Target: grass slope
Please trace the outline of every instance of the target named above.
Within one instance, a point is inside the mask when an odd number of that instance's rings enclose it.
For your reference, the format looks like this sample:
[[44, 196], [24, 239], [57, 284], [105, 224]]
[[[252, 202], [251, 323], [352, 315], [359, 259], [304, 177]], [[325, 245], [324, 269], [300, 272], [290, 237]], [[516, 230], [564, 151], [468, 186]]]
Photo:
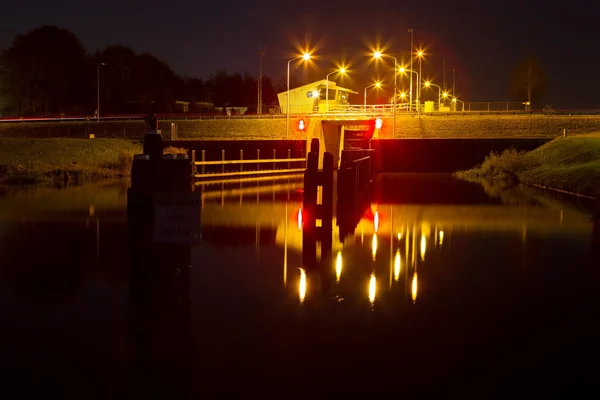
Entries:
[[0, 181], [19, 182], [38, 182], [51, 181], [57, 179], [82, 179], [86, 180], [116, 177], [129, 174], [133, 155], [142, 151], [142, 146], [139, 141], [119, 139], [73, 139], [65, 138], [43, 139], [6, 139], [0, 139]]
[[594, 197], [600, 197], [600, 132], [569, 137], [559, 137], [531, 152], [518, 152], [512, 149], [507, 150], [500, 154], [491, 153], [482, 164], [470, 170], [457, 172], [455, 175], [459, 178], [472, 181], [479, 181], [483, 179], [490, 179], [497, 180], [510, 184], [518, 182], [545, 186], [557, 189], [583, 194]]

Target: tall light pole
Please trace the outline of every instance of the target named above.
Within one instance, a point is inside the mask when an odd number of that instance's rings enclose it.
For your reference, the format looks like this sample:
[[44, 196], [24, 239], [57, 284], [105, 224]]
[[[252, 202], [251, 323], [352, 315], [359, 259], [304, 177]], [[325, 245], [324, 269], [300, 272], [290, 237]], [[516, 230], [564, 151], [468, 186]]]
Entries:
[[263, 58], [266, 52], [266, 46], [263, 48], [259, 46], [260, 65], [259, 76], [258, 91], [257, 110], [257, 114], [262, 114], [262, 109], [263, 97], [262, 93], [263, 89]]
[[311, 56], [309, 53], [304, 53], [302, 56], [296, 57], [289, 60], [287, 64], [287, 101], [286, 124], [286, 138], [290, 137], [289, 136], [289, 127], [290, 105], [290, 63], [295, 60], [302, 59], [306, 61], [310, 60]]
[[379, 59], [383, 57], [393, 58], [394, 62], [394, 80], [393, 105], [393, 132], [392, 137], [395, 137], [395, 133], [396, 131], [395, 127], [396, 121], [396, 106], [397, 102], [396, 98], [397, 96], [396, 92], [397, 70], [397, 59], [394, 57], [389, 55], [385, 55], [383, 54], [379, 51], [375, 51], [373, 55], [375, 59]]
[[[422, 50], [418, 50], [417, 55], [417, 56], [419, 59], [419, 74], [421, 77], [422, 80], [422, 59], [424, 55], [424, 53]], [[420, 80], [418, 83], [418, 100], [420, 106], [421, 91], [422, 83]]]
[[[416, 77], [417, 83], [419, 80], [419, 73], [411, 69], [407, 69], [403, 67], [399, 68], [399, 70], [400, 73], [410, 72], [411, 73], [410, 77], [412, 82], [412, 74], [416, 74], [417, 75]], [[412, 103], [411, 105], [411, 111], [412, 109]], [[409, 97], [412, 99], [412, 96]], [[411, 99], [410, 101], [412, 101]]]
[[[414, 51], [413, 47], [414, 41], [414, 33], [413, 29], [408, 29], [411, 34], [411, 48], [410, 55], [411, 53], [410, 62], [410, 70], [414, 69], [413, 68], [413, 57]], [[412, 112], [413, 106], [412, 79], [412, 73], [410, 76], [409, 97], [410, 105], [410, 109]]]
[[453, 74], [453, 85], [452, 92], [454, 96], [456, 94], [455, 87], [455, 69], [452, 70]]
[[100, 66], [102, 66], [107, 65], [104, 63], [98, 63], [97, 66], [97, 102], [96, 117], [97, 121], [99, 121], [100, 115]]
[[367, 105], [366, 101], [367, 89], [371, 88], [372, 87], [380, 88], [381, 87], [381, 83], [379, 82], [377, 82], [373, 84], [366, 87], [365, 86], [364, 93], [364, 103], [365, 113], [366, 111], [366, 105]]
[[429, 88], [429, 87], [433, 86], [438, 88], [438, 110], [439, 112], [441, 101], [441, 87], [428, 81], [425, 82], [425, 87]]
[[347, 70], [343, 67], [341, 67], [341, 68], [330, 73], [326, 75], [326, 111], [328, 114], [329, 110], [329, 102], [328, 93], [328, 85], [329, 81], [328, 79], [331, 74], [337, 73], [344, 74], [346, 71]]

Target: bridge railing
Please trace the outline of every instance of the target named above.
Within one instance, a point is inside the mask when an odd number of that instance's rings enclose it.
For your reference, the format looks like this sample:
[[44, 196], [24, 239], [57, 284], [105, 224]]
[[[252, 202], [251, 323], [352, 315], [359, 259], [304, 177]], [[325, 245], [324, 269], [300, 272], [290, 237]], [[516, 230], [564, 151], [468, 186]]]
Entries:
[[239, 155], [239, 159], [233, 160], [226, 159], [225, 154], [225, 150], [221, 150], [221, 160], [206, 161], [206, 154], [205, 150], [200, 151], [201, 160], [196, 162], [196, 150], [191, 150], [192, 168], [192, 173], [195, 179], [234, 178], [238, 177], [264, 175], [297, 173], [304, 172], [306, 163], [306, 158], [291, 158], [291, 149], [288, 149], [287, 158], [277, 158], [276, 150], [274, 148], [272, 158], [261, 159], [260, 154], [260, 150], [257, 149], [256, 158], [244, 159], [244, 151], [240, 150]]

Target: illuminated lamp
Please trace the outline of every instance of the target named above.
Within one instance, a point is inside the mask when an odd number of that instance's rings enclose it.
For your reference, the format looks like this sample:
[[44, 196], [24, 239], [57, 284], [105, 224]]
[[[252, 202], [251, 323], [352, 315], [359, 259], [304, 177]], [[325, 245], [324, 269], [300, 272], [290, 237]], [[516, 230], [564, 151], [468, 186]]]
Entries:
[[376, 129], [381, 129], [382, 127], [383, 122], [381, 118], [377, 118], [375, 122], [375, 125]]

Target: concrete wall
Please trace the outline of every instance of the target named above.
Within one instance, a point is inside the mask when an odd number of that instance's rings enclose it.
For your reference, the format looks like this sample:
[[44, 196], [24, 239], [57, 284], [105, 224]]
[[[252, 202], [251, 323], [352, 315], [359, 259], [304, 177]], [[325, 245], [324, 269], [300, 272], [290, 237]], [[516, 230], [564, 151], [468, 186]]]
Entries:
[[[520, 150], [533, 150], [551, 139], [539, 139], [412, 139], [408, 140], [396, 139], [390, 139], [372, 140], [371, 145], [376, 151], [375, 165], [378, 172], [428, 173], [433, 172], [442, 172], [447, 173], [470, 168], [482, 162], [491, 151], [500, 152], [511, 147]], [[240, 160], [240, 150], [243, 150], [243, 159], [256, 159], [259, 153], [261, 159], [272, 158], [274, 153], [277, 158], [286, 158], [289, 150], [292, 158], [301, 158], [306, 156], [307, 140], [265, 140], [243, 141], [211, 141], [186, 140], [166, 144], [196, 150], [196, 158], [199, 162], [201, 158], [201, 151], [205, 149], [205, 161], [217, 161], [222, 159], [222, 150], [225, 150], [225, 160]], [[251, 170], [255, 166], [249, 166], [246, 170]], [[211, 166], [212, 170], [220, 169]], [[239, 167], [229, 167], [235, 170]]]
[[376, 168], [378, 172], [452, 172], [471, 168], [480, 163], [492, 152], [501, 152], [509, 148], [530, 151], [551, 140], [546, 138], [538, 139], [403, 139], [390, 139], [372, 140], [371, 145], [376, 151]]

